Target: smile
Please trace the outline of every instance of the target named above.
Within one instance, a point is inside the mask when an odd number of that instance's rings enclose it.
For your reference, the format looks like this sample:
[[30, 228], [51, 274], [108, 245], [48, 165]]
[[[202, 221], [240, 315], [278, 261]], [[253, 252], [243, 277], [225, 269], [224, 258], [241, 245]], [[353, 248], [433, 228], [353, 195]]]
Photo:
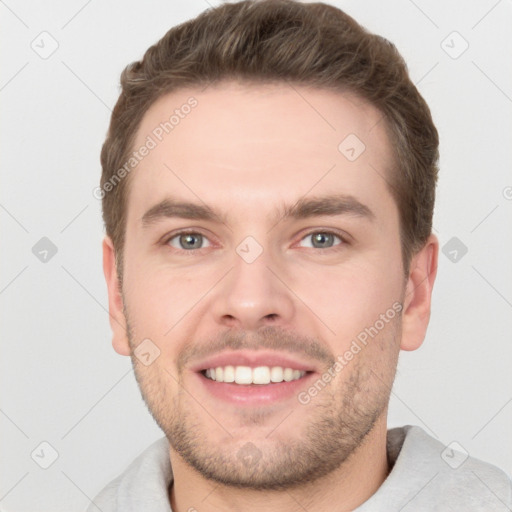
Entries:
[[249, 366], [236, 366], [229, 365], [225, 366], [219, 366], [215, 368], [208, 368], [202, 372], [205, 377], [214, 381], [226, 383], [233, 383], [243, 385], [249, 385], [253, 384], [262, 385], [267, 385], [273, 383], [290, 382], [301, 378], [308, 372], [301, 370], [278, 366], [259, 366], [253, 368]]

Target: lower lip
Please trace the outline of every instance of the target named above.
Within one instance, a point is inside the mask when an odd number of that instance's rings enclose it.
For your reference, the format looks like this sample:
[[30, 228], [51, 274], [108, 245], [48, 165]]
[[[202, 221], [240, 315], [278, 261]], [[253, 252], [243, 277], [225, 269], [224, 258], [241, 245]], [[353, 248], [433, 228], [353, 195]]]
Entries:
[[288, 399], [297, 395], [309, 385], [310, 380], [314, 378], [315, 372], [307, 373], [301, 378], [290, 382], [272, 383], [265, 385], [254, 384], [248, 385], [242, 385], [234, 383], [223, 383], [215, 381], [206, 377], [202, 373], [194, 372], [195, 376], [199, 379], [200, 383], [206, 390], [210, 394], [222, 400], [230, 402], [239, 405], [261, 405], [270, 404]]

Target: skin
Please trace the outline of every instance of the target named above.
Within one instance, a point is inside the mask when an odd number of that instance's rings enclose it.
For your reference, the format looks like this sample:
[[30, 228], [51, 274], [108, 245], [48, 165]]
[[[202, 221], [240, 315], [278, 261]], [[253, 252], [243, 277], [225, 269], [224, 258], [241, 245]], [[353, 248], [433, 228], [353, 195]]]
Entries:
[[[432, 289], [436, 275], [439, 244], [434, 234], [413, 258], [405, 280], [400, 246], [398, 209], [385, 183], [393, 164], [390, 144], [377, 110], [354, 95], [285, 84], [253, 85], [225, 82], [220, 85], [176, 91], [157, 100], [143, 117], [134, 146], [138, 148], [159, 124], [194, 95], [199, 104], [146, 156], [131, 174], [127, 216], [123, 287], [120, 291], [113, 244], [107, 236], [103, 242], [104, 271], [108, 287], [113, 346], [120, 355], [131, 355], [137, 380], [150, 411], [170, 441], [170, 457], [175, 480], [168, 495], [173, 511], [255, 510], [334, 510], [352, 510], [373, 495], [389, 473], [386, 455], [387, 406], [400, 350], [413, 350], [422, 345], [429, 319]], [[240, 408], [207, 394], [190, 368], [204, 350], [219, 351], [224, 347], [290, 349], [317, 369], [319, 377], [366, 327], [373, 325], [398, 300], [404, 307], [307, 405], [294, 398], [270, 405]], [[374, 220], [351, 214], [282, 220], [276, 210], [301, 198], [335, 193], [349, 194], [372, 210]], [[203, 204], [227, 215], [226, 223], [165, 217], [143, 228], [143, 213], [168, 196]], [[352, 163], [337, 149], [341, 141], [351, 132], [363, 141], [367, 149]], [[132, 352], [147, 337], [161, 350], [158, 359], [145, 367]], [[235, 250], [247, 236], [252, 236], [264, 251], [249, 265]], [[192, 239], [201, 249], [187, 249], [187, 240], [173, 234], [186, 227], [206, 238]], [[239, 452], [246, 445], [257, 451], [259, 460], [249, 466], [241, 461]], [[312, 234], [330, 231], [345, 237], [331, 238], [318, 247]]]

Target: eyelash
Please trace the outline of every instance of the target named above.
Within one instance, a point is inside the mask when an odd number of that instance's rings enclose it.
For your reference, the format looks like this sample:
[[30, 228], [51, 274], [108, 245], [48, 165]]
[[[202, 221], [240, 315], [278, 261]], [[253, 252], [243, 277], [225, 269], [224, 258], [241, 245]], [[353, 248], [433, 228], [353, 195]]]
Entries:
[[[328, 230], [320, 230], [316, 229], [305, 234], [300, 240], [301, 241], [309, 236], [316, 234], [332, 235], [340, 240], [342, 242], [336, 246], [325, 248], [306, 248], [315, 250], [316, 252], [333, 251], [341, 250], [342, 247], [349, 244], [346, 238], [337, 232]], [[174, 239], [182, 235], [199, 235], [208, 239], [205, 235], [198, 231], [188, 230], [185, 230], [176, 232], [169, 236], [164, 238], [163, 245], [170, 247], [169, 242]], [[192, 256], [207, 248], [185, 250], [172, 247], [172, 250], [184, 253], [188, 256]]]

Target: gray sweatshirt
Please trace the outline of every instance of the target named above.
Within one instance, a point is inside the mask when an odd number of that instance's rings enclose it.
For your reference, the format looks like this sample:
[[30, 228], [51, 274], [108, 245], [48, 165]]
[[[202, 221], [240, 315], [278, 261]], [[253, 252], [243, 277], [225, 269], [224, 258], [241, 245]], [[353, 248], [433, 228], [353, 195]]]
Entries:
[[[388, 460], [392, 466], [392, 470], [377, 492], [357, 508], [356, 512], [428, 512], [462, 511], [501, 512], [512, 511], [512, 481], [503, 471], [494, 466], [468, 456], [460, 445], [453, 443], [446, 447], [417, 426], [406, 426], [389, 430], [387, 440]], [[168, 489], [173, 478], [169, 454], [169, 445], [167, 439], [163, 437], [151, 445], [134, 460], [123, 473], [104, 488], [87, 508], [87, 512], [141, 512], [171, 512], [168, 496]]]

